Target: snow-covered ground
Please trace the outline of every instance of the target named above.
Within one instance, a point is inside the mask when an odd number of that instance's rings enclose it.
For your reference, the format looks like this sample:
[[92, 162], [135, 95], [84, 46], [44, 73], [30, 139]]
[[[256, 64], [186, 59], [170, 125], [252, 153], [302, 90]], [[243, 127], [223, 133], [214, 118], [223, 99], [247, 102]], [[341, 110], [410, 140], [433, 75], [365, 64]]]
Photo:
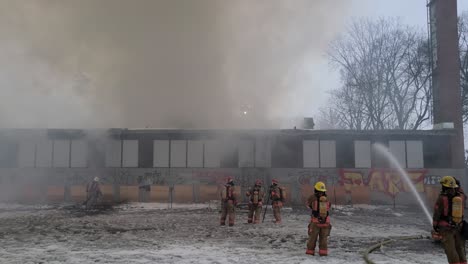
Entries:
[[[245, 211], [238, 211], [236, 226], [232, 227], [219, 226], [219, 212], [213, 206], [203, 204], [189, 205], [176, 204], [169, 210], [167, 204], [127, 204], [96, 214], [87, 214], [73, 206], [29, 206], [0, 204], [0, 263], [181, 263], [326, 263], [330, 264], [343, 263], [363, 263], [362, 251], [376, 243], [392, 237], [420, 235], [429, 237], [430, 225], [419, 208], [394, 208], [382, 206], [336, 206], [332, 212], [333, 229], [329, 241], [329, 257], [323, 257], [305, 255], [305, 250], [309, 212], [301, 209], [283, 210], [283, 225], [272, 224], [271, 208], [268, 213], [264, 223], [257, 225], [246, 224], [247, 216]], [[397, 241], [371, 254], [371, 259], [378, 263], [447, 263], [442, 248], [425, 238], [411, 241]]]

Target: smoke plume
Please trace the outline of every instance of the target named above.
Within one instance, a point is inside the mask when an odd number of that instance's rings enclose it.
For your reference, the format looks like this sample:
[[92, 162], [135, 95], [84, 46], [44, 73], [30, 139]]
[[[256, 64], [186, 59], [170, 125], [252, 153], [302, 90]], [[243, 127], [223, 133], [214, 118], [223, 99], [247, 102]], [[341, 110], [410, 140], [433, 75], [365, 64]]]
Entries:
[[320, 58], [329, 41], [341, 27], [342, 19], [348, 5], [346, 0], [290, 0], [255, 0], [220, 1], [214, 0], [141, 0], [137, 1], [119, 0], [48, 0], [22, 1], [0, 0], [0, 121], [0, 127], [55, 128], [153, 127], [162, 128], [267, 128], [280, 126], [285, 119], [302, 115], [314, 90], [313, 80], [320, 79], [311, 70]]

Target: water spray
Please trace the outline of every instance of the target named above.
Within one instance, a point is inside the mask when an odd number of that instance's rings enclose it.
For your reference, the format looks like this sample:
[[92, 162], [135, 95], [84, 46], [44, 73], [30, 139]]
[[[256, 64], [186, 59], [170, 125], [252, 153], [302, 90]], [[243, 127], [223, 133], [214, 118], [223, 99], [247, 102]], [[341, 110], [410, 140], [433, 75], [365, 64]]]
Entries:
[[416, 189], [416, 188], [407, 173], [402, 167], [397, 160], [385, 146], [381, 144], [377, 143], [378, 144], [374, 144], [374, 148], [389, 160], [393, 166], [397, 169], [402, 178], [404, 179], [406, 183], [410, 188], [412, 193], [415, 197], [423, 210], [430, 224], [432, 225], [432, 217], [430, 213], [422, 199]]

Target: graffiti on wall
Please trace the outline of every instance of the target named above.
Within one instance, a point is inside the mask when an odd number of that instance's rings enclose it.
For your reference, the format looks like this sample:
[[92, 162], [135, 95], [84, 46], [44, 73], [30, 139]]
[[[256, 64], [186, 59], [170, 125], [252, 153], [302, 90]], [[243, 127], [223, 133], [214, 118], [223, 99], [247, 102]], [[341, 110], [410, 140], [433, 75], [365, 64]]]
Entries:
[[[346, 193], [351, 193], [352, 188], [355, 186], [368, 186], [371, 190], [385, 193], [391, 197], [395, 197], [400, 192], [410, 192], [410, 187], [406, 184], [397, 171], [389, 169], [371, 169], [367, 175], [359, 171], [345, 170], [344, 169], [340, 171], [340, 185], [344, 186]], [[424, 183], [427, 170], [421, 169], [423, 170], [408, 170], [407, 173], [418, 192], [424, 192]]]
[[336, 170], [325, 170], [321, 169], [323, 170], [305, 170], [293, 171], [288, 173], [288, 178], [296, 179], [300, 186], [301, 185], [314, 185], [317, 181], [321, 181], [327, 183], [332, 184], [334, 183], [336, 179], [335, 174], [336, 176]]
[[214, 185], [223, 185], [229, 177], [236, 178], [230, 172], [213, 170], [214, 171], [208, 170], [202, 170], [198, 171], [198, 170], [192, 172], [192, 178], [193, 180], [203, 184]]

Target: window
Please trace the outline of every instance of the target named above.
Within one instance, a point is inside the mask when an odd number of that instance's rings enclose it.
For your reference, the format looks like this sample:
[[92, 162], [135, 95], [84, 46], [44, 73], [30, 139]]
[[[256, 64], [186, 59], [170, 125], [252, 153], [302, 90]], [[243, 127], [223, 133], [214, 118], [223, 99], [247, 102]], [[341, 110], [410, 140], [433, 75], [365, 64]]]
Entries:
[[319, 141], [317, 140], [304, 140], [303, 143], [303, 166], [307, 168], [318, 168], [319, 166]]
[[123, 140], [122, 145], [122, 167], [138, 167], [138, 140]]
[[86, 141], [84, 140], [72, 140], [71, 143], [71, 163], [70, 161], [71, 167], [77, 168], [80, 167], [87, 167], [87, 160], [88, 146]]
[[255, 167], [271, 167], [271, 149], [270, 140], [267, 138], [260, 138], [262, 139], [257, 139], [255, 142]]
[[389, 141], [389, 150], [391, 154], [395, 157], [402, 168], [406, 168], [407, 167], [406, 160], [406, 142], [404, 141]]
[[68, 140], [54, 140], [53, 143], [53, 167], [63, 167], [68, 168], [70, 165], [70, 141]]
[[174, 141], [170, 141], [171, 146], [170, 151], [170, 167], [186, 167], [186, 163], [187, 153], [186, 149], [187, 143], [185, 140], [172, 140]]
[[214, 140], [209, 140], [211, 141], [205, 141], [204, 150], [204, 167], [211, 168], [215, 168], [220, 167], [221, 157], [221, 152], [220, 147], [218, 142]]
[[370, 168], [371, 166], [371, 145], [370, 141], [363, 141], [359, 140], [354, 142], [354, 146], [355, 152], [354, 157], [355, 155], [355, 168]]
[[119, 140], [108, 139], [106, 143], [106, 167], [121, 167], [122, 142]]
[[153, 143], [153, 167], [169, 167], [169, 140], [154, 140]]
[[187, 152], [187, 167], [203, 167], [203, 142], [201, 141], [190, 140], [187, 144], [188, 149]]
[[254, 167], [254, 142], [251, 140], [241, 140], [239, 143], [238, 149], [239, 161], [239, 167]]
[[32, 140], [20, 140], [18, 144], [18, 151], [17, 156], [18, 167], [21, 168], [34, 167], [35, 165], [36, 145], [34, 141]]
[[413, 140], [406, 141], [407, 157], [407, 167], [410, 168], [424, 168], [423, 155], [423, 146], [422, 141]]
[[319, 147], [320, 153], [320, 167], [323, 168], [335, 168], [336, 166], [336, 145], [335, 141], [329, 140], [320, 140], [320, 149]]
[[40, 167], [47, 168], [52, 166], [52, 157], [53, 145], [52, 141], [47, 139], [44, 139], [37, 142], [36, 161], [36, 167]]

